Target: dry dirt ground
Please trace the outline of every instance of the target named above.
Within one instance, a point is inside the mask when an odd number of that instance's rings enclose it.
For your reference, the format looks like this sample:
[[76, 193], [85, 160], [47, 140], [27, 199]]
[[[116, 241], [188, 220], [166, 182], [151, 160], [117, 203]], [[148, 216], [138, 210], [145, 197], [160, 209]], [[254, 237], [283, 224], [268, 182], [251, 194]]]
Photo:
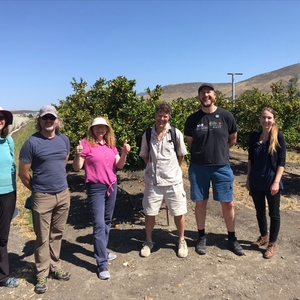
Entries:
[[[291, 300], [300, 299], [300, 252], [299, 185], [300, 167], [295, 164], [288, 164], [284, 176], [285, 187], [281, 213], [282, 218], [281, 229], [278, 241], [278, 250], [274, 258], [267, 260], [262, 257], [263, 250], [252, 250], [249, 244], [259, 236], [255, 214], [251, 201], [245, 190], [246, 155], [231, 153], [231, 161], [235, 176], [236, 234], [245, 251], [245, 256], [239, 257], [226, 249], [226, 231], [219, 204], [211, 200], [209, 204], [206, 225], [208, 244], [206, 256], [199, 256], [194, 250], [197, 235], [192, 202], [188, 198], [188, 212], [186, 216], [186, 238], [190, 253], [187, 258], [181, 259], [176, 256], [176, 247], [177, 237], [173, 220], [169, 217], [169, 226], [166, 210], [163, 206], [158, 217], [153, 235], [155, 245], [150, 258], [140, 258], [139, 253], [144, 237], [144, 219], [141, 210], [141, 203], [143, 192], [142, 172], [119, 174], [119, 190], [108, 249], [118, 255], [117, 259], [108, 266], [112, 277], [107, 281], [102, 281], [97, 278], [95, 262], [93, 254], [92, 225], [83, 182], [83, 172], [75, 173], [68, 165], [68, 178], [71, 194], [71, 207], [62, 247], [61, 257], [65, 269], [71, 272], [72, 276], [69, 282], [59, 282], [53, 279], [48, 279], [48, 291], [41, 296], [34, 293], [34, 277], [33, 250], [34, 240], [22, 235], [18, 227], [12, 227], [9, 242], [9, 255], [12, 273], [22, 278], [20, 287], [16, 289], [0, 288], [0, 299], [123, 299], [127, 300], [192, 299], [278, 299]], [[187, 178], [185, 178], [186, 191], [189, 196], [189, 187]]]

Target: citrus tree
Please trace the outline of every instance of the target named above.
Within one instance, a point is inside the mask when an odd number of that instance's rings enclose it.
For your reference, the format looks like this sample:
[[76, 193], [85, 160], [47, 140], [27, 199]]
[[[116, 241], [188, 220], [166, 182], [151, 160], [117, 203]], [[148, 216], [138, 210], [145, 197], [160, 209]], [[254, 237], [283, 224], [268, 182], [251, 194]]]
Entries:
[[[131, 147], [124, 170], [143, 170], [145, 166], [143, 160], [138, 156], [142, 137], [147, 128], [151, 127], [155, 121], [154, 116], [156, 104], [162, 100], [162, 87], [158, 85], [152, 91], [148, 88], [145, 96], [137, 96], [135, 89], [136, 80], [127, 80], [123, 75], [111, 80], [100, 78], [90, 88], [82, 78], [77, 82], [73, 77], [72, 85], [74, 93], [61, 100], [57, 109], [65, 124], [64, 133], [69, 137], [71, 145], [71, 157], [79, 140], [85, 137], [87, 129], [92, 119], [98, 116], [105, 116], [110, 120], [117, 139], [117, 146], [120, 152], [126, 139]], [[250, 132], [260, 130], [259, 117], [263, 107], [272, 107], [277, 113], [276, 120], [285, 137], [288, 149], [296, 149], [300, 147], [300, 101], [292, 81], [287, 87], [280, 83], [271, 84], [272, 94], [263, 94], [256, 88], [246, 91], [234, 101], [226, 99], [221, 92], [216, 91], [216, 105], [230, 111], [235, 117], [238, 127], [238, 137], [237, 146], [247, 150]], [[183, 132], [185, 122], [188, 116], [199, 109], [200, 105], [198, 98], [178, 98], [170, 102], [172, 109], [170, 124], [176, 127]], [[185, 158], [189, 162], [190, 154]]]
[[146, 97], [137, 96], [134, 87], [137, 81], [133, 80], [127, 80], [124, 76], [120, 76], [112, 80], [108, 80], [101, 78], [94, 83], [89, 89], [88, 84], [82, 78], [78, 82], [74, 77], [71, 83], [74, 93], [66, 97], [66, 100], [60, 100], [57, 110], [65, 125], [63, 132], [69, 137], [71, 146], [71, 158], [79, 141], [86, 136], [87, 129], [91, 121], [98, 116], [104, 116], [109, 119], [116, 135], [118, 149], [120, 152], [126, 139], [131, 146], [131, 150], [127, 157], [126, 164], [124, 170], [141, 170], [145, 167], [143, 161], [138, 155], [142, 137], [144, 131], [154, 123], [154, 117], [155, 105], [160, 99], [162, 91], [159, 85], [152, 91], [148, 88]]

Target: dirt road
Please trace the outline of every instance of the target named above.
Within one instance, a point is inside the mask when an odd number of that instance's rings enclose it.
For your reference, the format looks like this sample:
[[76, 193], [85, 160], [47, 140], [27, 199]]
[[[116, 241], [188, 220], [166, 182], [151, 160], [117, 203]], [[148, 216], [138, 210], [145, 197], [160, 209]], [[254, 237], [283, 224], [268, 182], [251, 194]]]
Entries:
[[[60, 282], [50, 278], [48, 284], [49, 290], [43, 295], [34, 294], [34, 286], [33, 241], [22, 236], [17, 228], [12, 228], [9, 242], [10, 260], [13, 273], [22, 279], [20, 287], [16, 289], [0, 288], [0, 299], [88, 299], [129, 300], [216, 299], [238, 299], [293, 300], [300, 299], [300, 224], [299, 211], [283, 209], [281, 214], [282, 220], [277, 253], [275, 257], [269, 260], [263, 259], [261, 250], [251, 250], [250, 243], [258, 237], [258, 230], [254, 211], [240, 201], [243, 194], [236, 194], [236, 234], [245, 251], [245, 256], [239, 257], [227, 250], [226, 232], [219, 204], [209, 200], [206, 228], [208, 242], [207, 255], [201, 257], [194, 251], [195, 241], [197, 237], [192, 201], [188, 200], [188, 213], [186, 217], [186, 238], [190, 253], [186, 259], [176, 258], [176, 232], [172, 218], [168, 227], [165, 208], [162, 209], [158, 217], [153, 237], [155, 244], [150, 258], [139, 258], [139, 251], [144, 238], [143, 216], [140, 211], [143, 188], [142, 172], [125, 174], [121, 172], [119, 183], [120, 189], [114, 216], [114, 226], [111, 231], [109, 249], [117, 255], [117, 259], [110, 264], [111, 279], [103, 282], [97, 278], [95, 262], [93, 255], [92, 232], [91, 221], [84, 188], [82, 173], [76, 173], [70, 170], [68, 176], [72, 200], [71, 208], [63, 243], [61, 256], [64, 267], [73, 274], [69, 282]], [[289, 196], [295, 196], [299, 205], [299, 168], [295, 165], [284, 174], [292, 187], [284, 192]], [[244, 180], [245, 158], [234, 157], [232, 162], [237, 181], [242, 184]]]

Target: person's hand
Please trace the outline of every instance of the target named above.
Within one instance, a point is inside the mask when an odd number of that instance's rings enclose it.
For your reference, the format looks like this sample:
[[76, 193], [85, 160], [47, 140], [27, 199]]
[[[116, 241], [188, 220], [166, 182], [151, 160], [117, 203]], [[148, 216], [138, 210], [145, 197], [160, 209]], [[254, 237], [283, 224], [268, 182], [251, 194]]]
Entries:
[[249, 192], [250, 190], [249, 178], [247, 177], [246, 183], [246, 187]]
[[80, 157], [83, 149], [83, 147], [81, 143], [81, 141], [79, 141], [78, 146], [77, 144], [76, 149], [75, 156]]
[[246, 183], [246, 187], [249, 192], [249, 195], [252, 196], [252, 195], [249, 182], [249, 178], [247, 177]]
[[123, 146], [122, 153], [123, 151], [125, 155], [126, 154], [129, 152], [130, 152], [131, 147], [129, 146], [131, 145], [129, 145], [127, 140], [126, 139]]
[[272, 196], [278, 193], [279, 189], [279, 182], [273, 182], [273, 183], [270, 188], [270, 193]]

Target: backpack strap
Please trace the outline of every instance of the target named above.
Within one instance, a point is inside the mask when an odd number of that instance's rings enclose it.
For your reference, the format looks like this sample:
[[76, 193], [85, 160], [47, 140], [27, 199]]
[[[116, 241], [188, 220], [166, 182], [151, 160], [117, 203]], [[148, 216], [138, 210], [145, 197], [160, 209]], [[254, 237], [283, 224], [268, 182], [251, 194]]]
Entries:
[[178, 156], [177, 151], [177, 140], [176, 133], [176, 129], [175, 127], [171, 125], [171, 127], [169, 131], [171, 136], [171, 140], [174, 146], [174, 149], [176, 153], [176, 156]]
[[148, 128], [146, 131], [146, 138], [148, 149], [148, 155], [150, 152], [150, 146], [151, 132], [152, 128]]

